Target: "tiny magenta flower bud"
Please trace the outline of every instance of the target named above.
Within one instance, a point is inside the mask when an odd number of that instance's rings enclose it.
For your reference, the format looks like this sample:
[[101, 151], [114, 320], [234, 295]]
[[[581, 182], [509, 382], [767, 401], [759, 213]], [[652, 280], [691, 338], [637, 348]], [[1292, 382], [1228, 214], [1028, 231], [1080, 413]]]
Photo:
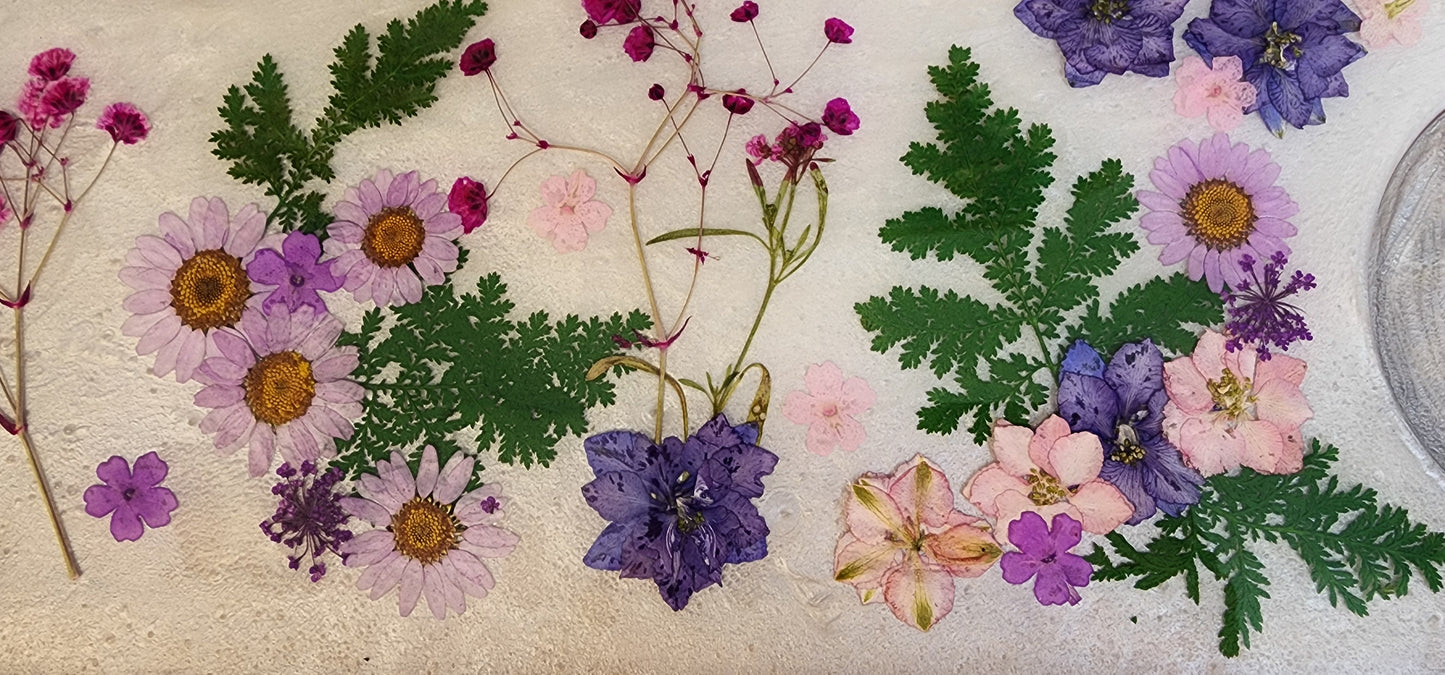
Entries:
[[736, 95], [732, 94], [727, 94], [723, 95], [722, 100], [723, 106], [731, 113], [738, 115], [745, 115], [751, 110], [755, 102], [754, 99], [745, 96], [747, 90], [739, 88]]
[[661, 101], [665, 96], [665, 90], [662, 85], [658, 83], [654, 83], [649, 89], [648, 94], [649, 98], [654, 101]]
[[829, 42], [840, 44], [849, 44], [852, 42], [851, 37], [854, 31], [852, 27], [840, 19], [836, 18], [830, 18], [825, 21], [824, 32]]
[[634, 27], [627, 36], [624, 42], [624, 52], [635, 62], [645, 62], [652, 56], [655, 46], [655, 40], [654, 33], [651, 27], [645, 24]]
[[590, 19], [587, 19], [579, 26], [579, 32], [582, 37], [589, 40], [597, 36], [598, 29], [597, 24]]
[[459, 62], [459, 67], [465, 76], [473, 76], [489, 70], [497, 60], [494, 41], [488, 38], [474, 43], [465, 50]]
[[0, 110], [0, 145], [14, 140], [18, 136], [19, 119], [7, 111]]
[[746, 0], [743, 4], [731, 12], [730, 17], [733, 22], [743, 23], [751, 21], [758, 16], [759, 12], [758, 5], [751, 0]]

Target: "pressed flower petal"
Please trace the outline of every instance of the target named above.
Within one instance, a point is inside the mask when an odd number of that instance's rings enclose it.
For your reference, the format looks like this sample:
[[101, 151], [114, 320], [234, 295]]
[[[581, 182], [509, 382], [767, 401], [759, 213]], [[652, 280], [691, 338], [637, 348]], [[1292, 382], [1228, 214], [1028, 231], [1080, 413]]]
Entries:
[[[423, 448], [422, 457], [415, 479], [415, 487], [417, 495], [423, 497], [430, 497], [436, 485], [439, 469], [436, 451], [432, 445], [428, 444]], [[442, 503], [448, 503], [452, 500], [439, 500]]]
[[898, 565], [903, 555], [903, 549], [895, 542], [885, 542], [871, 543], [862, 541], [846, 533], [838, 542], [835, 552], [834, 580], [849, 583], [859, 589], [874, 588], [881, 589], [887, 573]]
[[401, 572], [399, 598], [399, 612], [401, 616], [409, 616], [415, 607], [421, 595], [423, 583], [422, 565], [416, 559], [407, 559], [405, 566]]
[[504, 557], [513, 551], [520, 539], [518, 535], [498, 527], [487, 525], [482, 525], [466, 529], [464, 536], [465, 541], [473, 547], [473, 552], [482, 557]]
[[83, 497], [85, 504], [85, 512], [89, 515], [99, 518], [108, 515], [124, 502], [121, 491], [107, 485], [92, 485], [85, 490]]
[[447, 464], [441, 472], [435, 488], [435, 499], [441, 503], [455, 503], [461, 495], [472, 475], [475, 467], [475, 458], [458, 451], [449, 460]]
[[1092, 433], [1082, 432], [1070, 434], [1056, 441], [1048, 452], [1049, 462], [1055, 476], [1063, 486], [1070, 486], [1083, 484], [1096, 478], [1102, 465], [1103, 451], [1098, 437]]
[[[343, 508], [352, 515], [362, 519], [377, 527], [385, 527], [389, 525], [393, 514], [385, 507], [369, 499], [353, 497], [342, 497], [339, 501]], [[360, 541], [364, 535], [372, 534], [368, 532], [357, 535], [352, 541], [358, 542], [352, 548], [359, 551], [364, 550], [360, 545]], [[387, 534], [385, 538], [390, 540], [391, 535]]]
[[925, 539], [925, 546], [931, 557], [950, 574], [957, 577], [976, 577], [981, 575], [993, 566], [1003, 552], [992, 536], [983, 530], [972, 525], [956, 525]]
[[144, 529], [139, 515], [129, 503], [122, 502], [112, 513], [109, 530], [115, 541], [136, 541], [142, 536]]
[[1134, 507], [1115, 486], [1100, 480], [1093, 480], [1082, 485], [1078, 489], [1069, 499], [1069, 503], [1076, 507], [1081, 518], [1082, 528], [1094, 534], [1106, 534], [1112, 531], [1132, 517], [1134, 513]]
[[933, 528], [941, 528], [953, 509], [952, 489], [942, 471], [921, 455], [917, 455], [900, 471], [895, 469], [895, 476], [889, 483], [888, 494], [908, 520]]
[[921, 564], [915, 555], [887, 575], [884, 585], [884, 597], [895, 616], [908, 625], [926, 631], [951, 612], [954, 599], [954, 585], [952, 577], [939, 567]]

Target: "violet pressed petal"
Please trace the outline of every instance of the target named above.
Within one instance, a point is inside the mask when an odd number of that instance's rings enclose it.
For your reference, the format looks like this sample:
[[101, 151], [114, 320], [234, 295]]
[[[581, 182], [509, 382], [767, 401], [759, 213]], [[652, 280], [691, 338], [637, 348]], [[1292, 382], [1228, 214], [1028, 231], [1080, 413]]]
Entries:
[[1133, 416], [1136, 411], [1145, 410], [1158, 415], [1162, 410], [1162, 403], [1157, 400], [1157, 395], [1164, 391], [1163, 376], [1163, 353], [1147, 338], [1141, 342], [1125, 344], [1114, 354], [1104, 375], [1104, 379], [1117, 396], [1122, 414]]
[[106, 485], [92, 485], [85, 490], [82, 497], [85, 504], [85, 512], [89, 515], [99, 518], [110, 514], [125, 501], [121, 495], [121, 491]]
[[122, 502], [112, 514], [109, 529], [112, 536], [116, 541], [136, 541], [143, 535], [144, 529], [139, 515], [129, 503]]
[[129, 464], [123, 457], [113, 456], [97, 466], [96, 475], [107, 485], [118, 490], [133, 488]]
[[152, 487], [137, 491], [136, 496], [129, 501], [130, 505], [145, 522], [146, 526], [154, 529], [168, 525], [171, 519], [170, 513], [178, 507], [178, 501], [170, 489], [162, 487]]

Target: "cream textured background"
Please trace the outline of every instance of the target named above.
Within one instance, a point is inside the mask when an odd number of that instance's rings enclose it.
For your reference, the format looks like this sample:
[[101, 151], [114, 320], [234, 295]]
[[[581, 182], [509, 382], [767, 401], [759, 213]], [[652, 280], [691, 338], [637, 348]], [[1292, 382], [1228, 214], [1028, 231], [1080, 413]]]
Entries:
[[[899, 282], [980, 290], [979, 269], [967, 262], [914, 264], [877, 242], [876, 227], [906, 209], [950, 202], [951, 198], [895, 161], [909, 141], [928, 136], [921, 106], [933, 96], [924, 67], [944, 61], [950, 43], [972, 46], [997, 101], [1055, 129], [1060, 157], [1044, 217], [1057, 218], [1072, 178], [1115, 156], [1137, 177], [1174, 140], [1207, 136], [1205, 121], [1172, 113], [1173, 80], [1115, 76], [1084, 92], [1066, 87], [1056, 46], [1031, 35], [1011, 16], [1009, 0], [763, 1], [759, 26], [781, 71], [791, 74], [812, 58], [826, 16], [842, 16], [858, 29], [854, 44], [830, 52], [798, 92], [796, 104], [814, 111], [835, 94], [847, 96], [863, 121], [859, 134], [829, 143], [832, 202], [829, 235], [810, 266], [781, 289], [754, 354], [775, 374], [775, 403], [802, 383], [804, 365], [830, 359], [872, 383], [880, 400], [864, 418], [870, 439], [859, 452], [821, 458], [803, 451], [804, 431], [776, 414], [765, 443], [782, 457], [760, 506], [773, 529], [768, 559], [726, 570], [724, 586], [699, 593], [685, 613], [670, 612], [651, 585], [584, 568], [579, 560], [603, 524], [577, 494], [591, 476], [575, 438], [547, 471], [489, 467], [514, 500], [504, 524], [524, 537], [516, 553], [492, 566], [500, 585], [464, 615], [438, 623], [423, 609], [399, 619], [394, 594], [374, 603], [353, 588], [356, 572], [338, 566], [318, 585], [285, 568], [284, 551], [261, 536], [256, 525], [274, 509], [268, 481], [246, 479], [243, 454], [219, 458], [196, 427], [195, 386], [154, 378], [120, 331], [126, 289], [115, 276], [135, 235], [154, 231], [159, 212], [184, 209], [194, 195], [221, 195], [235, 208], [262, 195], [229, 179], [207, 145], [225, 85], [243, 80], [265, 51], [281, 63], [304, 121], [324, 107], [330, 50], [357, 21], [377, 32], [387, 18], [414, 12], [423, 0], [0, 2], [0, 92], [18, 92], [29, 55], [58, 44], [79, 52], [78, 72], [93, 78], [91, 116], [110, 100], [134, 100], [156, 124], [151, 140], [125, 151], [79, 215], [32, 305], [33, 425], [85, 575], [68, 582], [18, 444], [0, 447], [0, 672], [148, 671], [578, 671], [817, 672], [1090, 669], [1127, 671], [1436, 670], [1445, 662], [1445, 600], [1418, 583], [1410, 598], [1373, 604], [1370, 618], [1355, 618], [1314, 592], [1303, 565], [1283, 546], [1260, 546], [1272, 582], [1264, 632], [1241, 658], [1226, 661], [1215, 648], [1223, 591], [1210, 582], [1197, 609], [1176, 580], [1149, 592], [1096, 583], [1074, 608], [1044, 608], [996, 574], [960, 583], [954, 612], [928, 635], [907, 628], [881, 606], [860, 607], [851, 589], [829, 579], [841, 486], [863, 470], [885, 471], [919, 451], [934, 458], [958, 487], [988, 456], [962, 435], [929, 436], [915, 430], [913, 413], [934, 381], [926, 371], [899, 372], [894, 355], [873, 354], [850, 306]], [[1346, 69], [1353, 96], [1326, 102], [1329, 124], [1275, 139], [1250, 118], [1234, 138], [1269, 148], [1283, 168], [1281, 182], [1301, 205], [1295, 261], [1316, 273], [1322, 287], [1304, 300], [1318, 338], [1299, 352], [1312, 363], [1305, 387], [1317, 414], [1306, 431], [1341, 446], [1343, 479], [1367, 483], [1435, 529], [1445, 529], [1438, 470], [1417, 455], [1388, 397], [1368, 336], [1363, 284], [1376, 205], [1396, 160], [1445, 100], [1445, 22], [1438, 1], [1426, 18], [1426, 39], [1413, 48], [1383, 50]], [[679, 69], [665, 57], [637, 67], [622, 55], [618, 32], [587, 43], [575, 35], [583, 14], [572, 0], [498, 1], [470, 37], [498, 40], [498, 74], [522, 117], [553, 140], [575, 139], [629, 155], [656, 110], [643, 94], [652, 81], [676, 88]], [[583, 253], [559, 256], [524, 226], [541, 178], [582, 166], [600, 179], [599, 197], [623, 213], [621, 183], [598, 165], [551, 154], [522, 166], [496, 198], [489, 228], [463, 238], [474, 253], [462, 286], [486, 269], [500, 270], [524, 311], [606, 313], [643, 304], [627, 231], [617, 216]], [[440, 83], [441, 102], [404, 127], [359, 132], [340, 146], [331, 197], [382, 165], [449, 180], [465, 173], [492, 183], [523, 147], [505, 142], [485, 86], [455, 75]], [[701, 280], [700, 310], [672, 364], [684, 374], [731, 360], [761, 288], [760, 254], [731, 242], [717, 244]], [[170, 526], [120, 545], [82, 508], [97, 463], [114, 453], [133, 458], [154, 448], [166, 459], [181, 506]], [[746, 30], [727, 22], [731, 1], [702, 3], [714, 84], [766, 88], [766, 72]], [[710, 202], [710, 226], [746, 227], [757, 221], [737, 152], [746, 135], [776, 129], [768, 114], [756, 110], [733, 136]], [[643, 227], [651, 234], [686, 225], [696, 216], [684, 164], [676, 154], [641, 186]], [[594, 430], [650, 425], [649, 385], [638, 378], [622, 387], [622, 404], [590, 414]], [[690, 264], [680, 249], [653, 252], [666, 306], [675, 311]], [[1128, 262], [1116, 287], [1157, 274], [1155, 247]], [[336, 296], [331, 305], [356, 320], [350, 297]], [[1180, 25], [1206, 11], [1207, 0], [1194, 0]], [[721, 120], [719, 105], [709, 105], [702, 129]], [[13, 227], [0, 240], [14, 248]]]

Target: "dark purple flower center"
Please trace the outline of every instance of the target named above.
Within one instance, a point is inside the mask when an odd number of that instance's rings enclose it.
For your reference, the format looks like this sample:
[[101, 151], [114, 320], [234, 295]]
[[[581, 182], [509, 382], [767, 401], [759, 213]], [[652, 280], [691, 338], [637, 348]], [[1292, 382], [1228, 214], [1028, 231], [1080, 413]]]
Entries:
[[1039, 562], [1046, 565], [1055, 563], [1057, 559], [1057, 554], [1052, 552], [1040, 559]]
[[1303, 52], [1298, 45], [1304, 40], [1298, 35], [1282, 30], [1277, 22], [1273, 22], [1264, 36], [1266, 45], [1260, 58], [1260, 62], [1280, 69], [1287, 69], [1302, 56]]
[[1094, 20], [1109, 23], [1125, 18], [1129, 10], [1129, 0], [1094, 0], [1090, 8], [1090, 15]]
[[122, 497], [125, 501], [129, 501], [133, 499], [137, 490], [133, 487], [125, 489], [122, 493]]
[[289, 279], [290, 284], [294, 287], [302, 287], [305, 283], [305, 277], [299, 274], [292, 274]]

